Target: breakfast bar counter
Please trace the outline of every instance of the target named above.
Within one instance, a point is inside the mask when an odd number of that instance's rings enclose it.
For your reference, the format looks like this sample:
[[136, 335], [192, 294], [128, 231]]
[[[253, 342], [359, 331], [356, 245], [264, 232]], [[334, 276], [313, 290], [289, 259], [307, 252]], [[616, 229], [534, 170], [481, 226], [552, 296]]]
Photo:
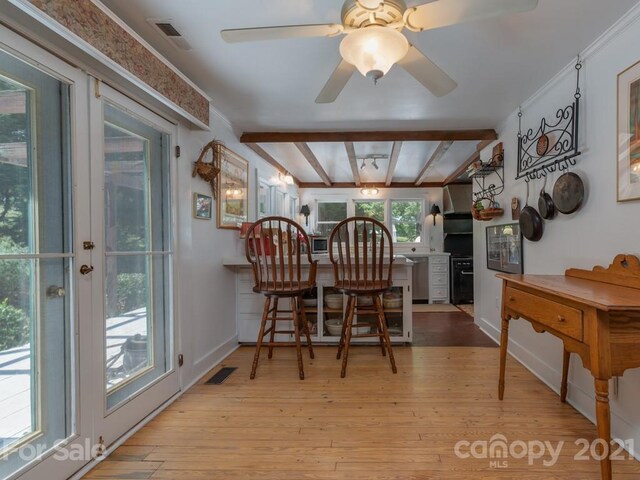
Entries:
[[[318, 260], [318, 265], [316, 286], [310, 295], [305, 296], [303, 300], [307, 316], [312, 332], [313, 343], [338, 343], [347, 297], [333, 288], [334, 280], [332, 266], [328, 255], [315, 255], [313, 260]], [[391, 339], [395, 343], [412, 342], [412, 274], [413, 262], [402, 255], [395, 255], [393, 266], [393, 286], [391, 292], [383, 296], [383, 305]], [[236, 307], [239, 342], [255, 344], [257, 337], [264, 306], [264, 295], [253, 292], [254, 281], [250, 264], [244, 256], [224, 258], [223, 265], [236, 271]], [[366, 297], [358, 297], [358, 305], [367, 306], [373, 299]], [[365, 342], [370, 339], [355, 339], [354, 343]], [[280, 341], [291, 340], [282, 335]], [[367, 320], [363, 314], [361, 321]]]

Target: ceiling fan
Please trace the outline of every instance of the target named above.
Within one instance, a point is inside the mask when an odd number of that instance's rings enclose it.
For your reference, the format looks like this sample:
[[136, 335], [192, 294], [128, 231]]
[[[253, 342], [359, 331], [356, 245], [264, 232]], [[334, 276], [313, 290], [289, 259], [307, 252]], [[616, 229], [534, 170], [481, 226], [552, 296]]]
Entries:
[[346, 34], [340, 45], [341, 61], [316, 99], [316, 103], [330, 103], [336, 100], [356, 69], [363, 75], [377, 82], [396, 63], [402, 67], [433, 94], [438, 97], [446, 95], [456, 88], [457, 84], [452, 78], [408, 41], [401, 31], [405, 28], [416, 32], [494, 17], [509, 13], [529, 11], [537, 8], [538, 0], [435, 0], [416, 7], [407, 8], [404, 0], [346, 0], [342, 9], [342, 24], [320, 24], [231, 29], [221, 31], [222, 38], [229, 43], [308, 37], [331, 37]]

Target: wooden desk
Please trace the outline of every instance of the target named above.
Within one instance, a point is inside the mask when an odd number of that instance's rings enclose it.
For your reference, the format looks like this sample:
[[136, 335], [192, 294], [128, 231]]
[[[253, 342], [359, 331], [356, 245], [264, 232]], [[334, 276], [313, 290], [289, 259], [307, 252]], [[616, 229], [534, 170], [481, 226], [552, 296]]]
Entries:
[[[595, 380], [597, 427], [598, 437], [611, 444], [608, 380], [614, 376], [621, 376], [626, 369], [640, 367], [640, 261], [636, 256], [618, 255], [609, 268], [595, 267], [592, 271], [573, 269], [566, 270], [565, 275], [514, 275], [502, 274], [496, 275], [503, 280], [502, 303], [502, 324], [500, 360], [499, 398], [503, 400], [505, 383], [505, 367], [507, 352], [509, 323], [511, 319], [521, 318], [529, 321], [537, 332], [549, 332], [564, 342], [564, 355], [561, 394], [561, 401], [566, 402], [568, 369], [571, 352], [579, 355], [585, 368], [589, 369]], [[612, 478], [610, 457], [601, 460], [601, 479], [608, 480]]]

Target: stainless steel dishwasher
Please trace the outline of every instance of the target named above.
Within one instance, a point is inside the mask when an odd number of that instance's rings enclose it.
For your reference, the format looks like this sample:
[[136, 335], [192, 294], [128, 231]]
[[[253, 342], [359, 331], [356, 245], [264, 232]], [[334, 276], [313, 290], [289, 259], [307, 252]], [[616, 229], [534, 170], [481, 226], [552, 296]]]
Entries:
[[428, 256], [411, 256], [407, 255], [407, 258], [411, 259], [414, 263], [412, 271], [413, 299], [414, 302], [427, 301], [429, 297], [429, 271]]

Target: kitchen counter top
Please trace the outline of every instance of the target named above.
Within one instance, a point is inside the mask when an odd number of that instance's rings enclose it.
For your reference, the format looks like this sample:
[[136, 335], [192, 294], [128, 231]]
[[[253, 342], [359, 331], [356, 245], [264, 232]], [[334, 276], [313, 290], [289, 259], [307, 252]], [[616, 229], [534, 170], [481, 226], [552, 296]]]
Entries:
[[[223, 265], [231, 267], [248, 267], [249, 263], [245, 256], [236, 256], [232, 257], [227, 257], [223, 258]], [[394, 266], [413, 266], [413, 263], [410, 259], [403, 255], [394, 255]], [[318, 266], [328, 266], [332, 265], [328, 255], [312, 255], [313, 260], [318, 260]], [[435, 256], [435, 253], [431, 254]], [[439, 255], [443, 255], [441, 252]]]
[[409, 259], [414, 258], [427, 258], [433, 256], [450, 256], [450, 253], [446, 252], [410, 252], [412, 253], [407, 253], [401, 254], [404, 256]]

